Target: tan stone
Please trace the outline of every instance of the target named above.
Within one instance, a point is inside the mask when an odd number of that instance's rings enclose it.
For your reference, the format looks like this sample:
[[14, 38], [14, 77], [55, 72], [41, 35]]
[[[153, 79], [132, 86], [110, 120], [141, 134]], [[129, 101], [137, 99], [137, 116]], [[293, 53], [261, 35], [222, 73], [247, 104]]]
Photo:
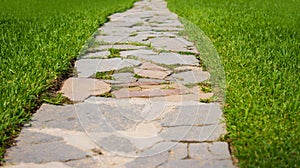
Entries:
[[170, 72], [172, 71], [168, 71], [152, 70], [148, 70], [136, 68], [134, 68], [134, 73], [140, 76], [152, 78], [159, 79], [163, 79], [172, 73]]
[[64, 96], [68, 97], [70, 100], [75, 101], [82, 101], [92, 95], [99, 95], [110, 91], [111, 88], [110, 85], [100, 80], [96, 79], [75, 78], [74, 78], [69, 78], [64, 84], [60, 92], [64, 94]]
[[[117, 91], [113, 91], [112, 94], [117, 98], [129, 98], [138, 97], [142, 98], [157, 97], [173, 95], [189, 94], [188, 90], [175, 88], [170, 89], [158, 88], [148, 89], [144, 89], [136, 91], [133, 91], [127, 88], [123, 88], [123, 89]], [[161, 87], [163, 86], [159, 86], [157, 87]]]
[[179, 72], [188, 71], [197, 70], [202, 71], [202, 68], [201, 67], [193, 66], [179, 66], [181, 67], [176, 67], [174, 70], [174, 72]]
[[152, 63], [146, 62], [145, 62], [138, 68], [146, 70], [154, 70], [165, 71], [168, 69], [165, 68]]

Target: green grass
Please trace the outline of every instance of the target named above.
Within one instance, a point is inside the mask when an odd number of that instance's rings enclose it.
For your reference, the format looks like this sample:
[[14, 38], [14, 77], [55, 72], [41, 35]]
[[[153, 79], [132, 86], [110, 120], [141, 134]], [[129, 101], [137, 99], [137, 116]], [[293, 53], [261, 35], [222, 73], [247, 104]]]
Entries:
[[98, 72], [96, 72], [95, 77], [95, 78], [99, 79], [110, 80], [114, 80], [114, 79], [112, 75], [113, 75], [115, 71], [113, 69], [112, 71]]
[[[233, 148], [233, 153], [239, 160], [239, 166], [244, 167], [300, 167], [300, 113], [300, 89], [299, 91], [300, 57], [299, 52], [300, 44], [299, 40], [300, 20], [300, 1], [292, 0], [267, 0], [263, 1], [259, 0], [241, 0], [237, 1], [231, 0], [224, 1], [218, 0], [167, 0], [169, 8], [176, 13], [194, 24], [199, 28], [204, 31], [214, 45], [220, 57], [225, 69], [226, 83], [226, 104], [224, 109], [227, 125], [228, 134], [225, 140], [230, 141]], [[196, 34], [190, 34], [191, 37]]]
[[100, 1], [92, 0], [15, 0], [0, 0], [0, 76], [1, 80], [0, 89], [0, 162], [6, 148], [11, 144], [11, 138], [16, 136], [20, 130], [20, 126], [30, 119], [31, 114], [36, 108], [40, 99], [41, 94], [51, 87], [52, 84], [63, 75], [67, 74], [72, 66], [70, 61], [77, 57], [86, 41], [97, 29], [100, 25], [107, 21], [107, 16], [118, 11], [122, 11], [131, 6], [134, 0], [123, 1], [119, 0], [102, 0]]

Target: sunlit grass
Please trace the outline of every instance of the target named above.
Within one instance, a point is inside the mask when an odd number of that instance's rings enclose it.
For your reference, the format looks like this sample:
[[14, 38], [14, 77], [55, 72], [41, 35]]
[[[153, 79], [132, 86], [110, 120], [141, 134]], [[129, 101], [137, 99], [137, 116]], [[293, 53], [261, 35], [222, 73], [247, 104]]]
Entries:
[[300, 123], [300, 103], [299, 76], [300, 72], [299, 53], [300, 44], [299, 40], [300, 14], [300, 1], [290, 0], [280, 1], [268, 0], [264, 1], [248, 0], [233, 1], [233, 0], [224, 1], [218, 0], [168, 0], [168, 5], [171, 10], [193, 23], [206, 33], [213, 43], [217, 50], [220, 56], [225, 69], [227, 86], [226, 89], [226, 104], [224, 110], [228, 128], [228, 134], [226, 138], [234, 148], [233, 154], [240, 160], [239, 165], [242, 167], [300, 167]]
[[40, 97], [41, 93], [46, 91], [53, 83], [57, 79], [61, 76], [69, 72], [71, 65], [71, 60], [76, 58], [86, 41], [97, 29], [102, 24], [106, 21], [108, 15], [118, 11], [121, 11], [131, 6], [134, 0], [125, 1], [117, 0], [104, 0], [100, 1], [92, 0], [25, 0], [0, 0], [0, 77], [1, 81], [0, 88], [0, 160], [4, 153], [5, 148], [9, 146], [11, 138], [17, 135], [21, 125], [29, 119], [32, 112], [40, 101]]

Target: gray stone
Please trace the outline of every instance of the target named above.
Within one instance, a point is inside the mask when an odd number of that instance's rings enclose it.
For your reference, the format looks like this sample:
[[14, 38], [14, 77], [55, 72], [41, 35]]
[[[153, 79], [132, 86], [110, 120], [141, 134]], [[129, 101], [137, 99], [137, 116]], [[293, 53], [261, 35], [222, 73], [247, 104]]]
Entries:
[[99, 145], [100, 143], [101, 147], [107, 151], [120, 154], [125, 154], [134, 153], [136, 150], [135, 146], [127, 139], [122, 137], [117, 137], [119, 136], [111, 135], [113, 136], [106, 137], [100, 140]]
[[216, 124], [220, 123], [220, 122], [222, 118], [222, 112], [219, 105], [214, 103], [206, 104], [200, 104], [198, 105], [178, 106], [172, 111], [169, 112], [164, 114], [163, 120], [161, 121], [161, 125], [164, 126], [168, 127], [175, 126], [192, 126], [190, 125], [198, 126], [196, 125], [202, 126], [200, 125]]
[[101, 50], [99, 51], [104, 50], [106, 52], [108, 52], [108, 49], [112, 48], [116, 49], [127, 50], [135, 50], [142, 49], [146, 49], [146, 46], [139, 46], [131, 45], [127, 45], [123, 44], [125, 45], [100, 45], [96, 47], [88, 49], [90, 51]]
[[163, 64], [168, 65], [172, 65], [176, 64], [181, 65], [199, 65], [199, 61], [193, 56], [189, 55], [182, 55], [175, 53], [161, 53], [157, 55], [143, 55], [137, 56], [142, 59], [151, 61], [155, 63]]
[[106, 36], [101, 35], [97, 36], [96, 35], [95, 41], [100, 42], [111, 43], [115, 43], [122, 42], [130, 37], [128, 36], [130, 35], [123, 34], [122, 35]]
[[53, 105], [43, 104], [38, 111], [34, 114], [31, 122], [33, 128], [57, 128], [69, 130], [73, 130], [82, 131], [82, 129], [81, 125], [78, 121], [74, 106], [74, 105], [57, 106]]
[[110, 52], [108, 51], [100, 51], [98, 52], [91, 52], [83, 55], [79, 58], [87, 59], [88, 58], [106, 58], [109, 54], [110, 56]]
[[121, 51], [120, 54], [122, 57], [133, 56], [148, 55], [158, 54], [152, 50], [146, 49], [138, 49], [140, 50], [135, 50]]
[[147, 62], [143, 62], [141, 66], [139, 66], [140, 69], [149, 70], [165, 71], [167, 71], [167, 69], [163, 67], [159, 66], [158, 65]]
[[65, 81], [61, 90], [59, 91], [62, 93], [71, 100], [74, 101], [82, 101], [92, 95], [100, 95], [104, 93], [109, 92], [111, 88], [110, 85], [100, 80], [96, 79], [73, 78], [72, 78], [70, 78]]
[[[85, 103], [75, 104], [76, 113], [80, 122], [81, 126], [83, 127], [85, 131], [89, 133], [92, 132], [111, 132], [115, 131], [114, 125], [105, 120], [105, 116], [103, 114], [103, 108], [99, 108], [102, 107], [96, 104]], [[95, 139], [95, 137], [91, 137], [94, 139]]]
[[[141, 78], [137, 80], [139, 81], [137, 82], [144, 83], [149, 83], [147, 82], [152, 83], [158, 83], [156, 84], [168, 83], [168, 81], [159, 79], [153, 79]], [[145, 84], [143, 85], [147, 85], [149, 84]]]
[[171, 160], [173, 161], [168, 161], [168, 162], [160, 166], [157, 167], [159, 168], [232, 168], [234, 167], [231, 162], [230, 160]]
[[140, 111], [142, 111], [143, 105], [137, 105], [123, 102], [119, 102], [112, 100], [116, 103], [106, 104], [100, 104], [82, 103], [75, 106], [78, 117], [82, 125], [86, 131], [93, 132], [112, 132], [120, 130], [125, 130], [135, 126], [137, 122], [138, 122], [144, 119], [140, 115]]
[[97, 163], [96, 159], [90, 158], [86, 158], [84, 159], [76, 160], [72, 160], [65, 163], [67, 165], [73, 168], [85, 168], [83, 167], [92, 168], [97, 168], [101, 167], [101, 164], [99, 163]]
[[138, 156], [143, 157], [144, 157], [156, 155], [164, 153], [168, 153], [169, 155], [168, 160], [177, 160], [183, 159], [187, 157], [187, 146], [186, 144], [171, 142], [162, 142], [155, 144], [152, 148], [145, 150]]
[[65, 161], [84, 158], [86, 157], [86, 153], [76, 148], [66, 144], [63, 142], [49, 142], [51, 143], [46, 143], [31, 145], [17, 146], [9, 149], [7, 154], [6, 161], [12, 163], [19, 163], [23, 162], [28, 163], [32, 162], [33, 163], [39, 163], [57, 161]]
[[[157, 97], [173, 95], [178, 95], [187, 94], [188, 92], [187, 90], [180, 88], [172, 88], [168, 89], [167, 87], [169, 86], [164, 86], [167, 88], [163, 88], [164, 85], [158, 86], [153, 86], [157, 88], [150, 89], [144, 88], [146, 89], [138, 88], [139, 87], [131, 88], [125, 88], [115, 91], [112, 92], [113, 95], [117, 98], [132, 98], [136, 97], [143, 98]], [[160, 87], [162, 88], [159, 88]]]
[[159, 136], [163, 138], [163, 139], [175, 141], [189, 141], [194, 142], [194, 141], [198, 142], [209, 141], [215, 141], [219, 139], [222, 135], [226, 134], [226, 131], [223, 124], [217, 124], [215, 125], [211, 125], [205, 126], [199, 127], [201, 126], [182, 126], [176, 127], [164, 128], [160, 135]]
[[114, 80], [105, 80], [105, 82], [113, 84], [120, 84], [127, 83], [136, 82], [137, 80], [134, 76], [134, 74], [130, 73], [117, 73], [119, 74], [114, 74], [112, 75]]
[[22, 129], [22, 130], [19, 136], [16, 140], [19, 146], [20, 145], [28, 145], [44, 143], [52, 142], [57, 141], [62, 141], [63, 139], [63, 138], [46, 134], [42, 133], [34, 132], [27, 129]]
[[195, 66], [182, 66], [174, 68], [174, 72], [179, 72], [190, 71], [197, 70], [195, 71], [200, 71], [203, 69], [201, 67]]
[[204, 143], [194, 144], [190, 144], [190, 156], [192, 159], [209, 160], [226, 160], [226, 159], [230, 160], [231, 158], [228, 148], [229, 148], [227, 143], [225, 142], [214, 142], [212, 143]]
[[134, 73], [140, 76], [148, 78], [160, 79], [164, 79], [165, 78], [172, 73], [170, 72], [172, 71], [168, 71], [152, 70], [142, 69], [138, 68], [134, 68]]
[[139, 157], [130, 162], [125, 164], [125, 166], [126, 168], [130, 168], [145, 167], [145, 168], [156, 167], [162, 164], [167, 161], [168, 157], [168, 155], [167, 153], [163, 153], [161, 154], [154, 155], [147, 157]]
[[189, 51], [193, 52], [193, 49], [189, 49], [192, 45], [193, 47], [193, 43], [189, 42], [186, 40], [182, 38], [177, 38], [161, 37], [158, 37], [150, 39], [149, 40], [154, 48], [161, 50], [176, 51]]
[[78, 77], [89, 77], [96, 73], [97, 72], [102, 72], [114, 70], [118, 70], [127, 67], [132, 67], [137, 66], [141, 64], [141, 62], [135, 60], [129, 59], [113, 58], [111, 59], [83, 59], [76, 61], [75, 65], [75, 69], [76, 67], [78, 73]]
[[210, 76], [209, 72], [205, 71], [197, 70], [193, 70], [195, 71], [189, 71], [178, 73], [172, 74], [172, 76], [170, 77], [176, 78], [178, 83], [186, 84], [190, 84], [199, 83], [209, 79], [210, 77]]
[[61, 162], [49, 162], [47, 163], [36, 164], [34, 163], [22, 163], [15, 165], [10, 165], [9, 163], [5, 163], [4, 166], [4, 167], [11, 168], [51, 168], [55, 167], [60, 168], [72, 168], [66, 165]]

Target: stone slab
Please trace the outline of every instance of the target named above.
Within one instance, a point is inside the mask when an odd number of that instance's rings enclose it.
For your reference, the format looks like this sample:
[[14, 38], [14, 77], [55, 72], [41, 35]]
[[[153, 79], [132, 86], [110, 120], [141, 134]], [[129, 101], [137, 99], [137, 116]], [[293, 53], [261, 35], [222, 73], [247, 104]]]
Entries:
[[148, 55], [150, 55], [159, 54], [153, 51], [154, 50], [144, 49], [138, 49], [140, 50], [135, 50], [121, 51], [120, 54], [122, 57], [133, 56]]
[[166, 71], [168, 70], [168, 69], [157, 65], [149, 62], [143, 62], [141, 66], [139, 66], [140, 69], [149, 70]]
[[157, 37], [155, 38], [149, 39], [149, 40], [154, 48], [161, 50], [174, 51], [184, 51], [193, 52], [193, 49], [195, 48], [189, 49], [189, 48], [193, 46], [193, 43], [189, 42], [186, 40], [182, 38], [177, 38], [161, 37]]
[[189, 55], [182, 55], [175, 53], [161, 53], [157, 55], [136, 55], [140, 58], [146, 60], [151, 61], [155, 63], [169, 65], [199, 65], [199, 61], [193, 56]]
[[201, 142], [206, 141], [214, 141], [218, 140], [221, 136], [226, 134], [226, 132], [225, 128], [223, 124], [215, 124], [217, 125], [199, 126], [182, 126], [174, 127], [164, 128], [160, 135], [163, 139], [180, 142], [181, 141]]
[[76, 60], [75, 67], [76, 68], [78, 75], [78, 77], [84, 78], [85, 77], [86, 78], [91, 76], [97, 72], [102, 72], [114, 70], [118, 70], [127, 67], [132, 67], [140, 65], [141, 63], [140, 61], [129, 59], [114, 58], [110, 59], [81, 59], [77, 61]]
[[210, 76], [209, 72], [205, 71], [197, 70], [192, 70], [194, 71], [189, 71], [183, 72], [172, 74], [172, 76], [171, 77], [176, 79], [176, 82], [184, 84], [193, 84], [202, 82], [207, 80], [211, 77]]
[[14, 164], [23, 162], [26, 163], [40, 163], [58, 161], [65, 161], [84, 158], [86, 157], [86, 153], [76, 148], [66, 144], [63, 142], [51, 142], [47, 143], [44, 143], [31, 145], [17, 146], [9, 149], [8, 151], [8, 155], [6, 158], [7, 162], [14, 163]]
[[136, 68], [134, 68], [134, 73], [140, 76], [148, 78], [160, 79], [164, 79], [165, 78], [171, 74], [171, 71], [167, 71], [155, 70], [151, 70]]
[[105, 58], [110, 55], [110, 52], [108, 51], [100, 51], [96, 52], [93, 52], [87, 53], [81, 56], [80, 58], [83, 59], [88, 59], [95, 58], [93, 59], [98, 58]]
[[42, 133], [35, 132], [31, 131], [28, 129], [22, 129], [22, 130], [19, 136], [16, 140], [16, 141], [18, 144], [19, 145], [31, 145], [36, 144], [47, 143], [57, 141], [62, 141], [63, 139], [63, 138], [46, 134]]
[[164, 114], [163, 119], [160, 124], [163, 126], [169, 127], [173, 126], [198, 126], [212, 124], [217, 124], [221, 122], [222, 116], [222, 112], [219, 104], [213, 103], [209, 103], [211, 104], [190, 105], [182, 106], [178, 106], [171, 111], [168, 112]]
[[96, 51], [94, 50], [98, 51], [97, 50], [101, 51], [105, 50], [103, 51], [107, 51], [111, 48], [123, 50], [131, 50], [146, 49], [146, 46], [139, 46], [131, 45], [127, 45], [123, 44], [125, 45], [100, 45], [96, 47], [90, 48], [89, 47], [88, 51]]
[[160, 166], [157, 167], [159, 168], [232, 168], [234, 167], [231, 162], [230, 160], [192, 160], [188, 159], [190, 160], [177, 160], [169, 161], [166, 163]]
[[114, 80], [105, 80], [106, 83], [115, 84], [125, 84], [135, 82], [138, 80], [135, 78], [133, 73], [116, 73], [118, 74], [114, 74], [112, 75], [113, 79]]
[[43, 104], [38, 111], [34, 114], [31, 122], [32, 126], [32, 128], [58, 128], [62, 129], [69, 130], [83, 131], [81, 125], [78, 120], [74, 106], [75, 105], [70, 105], [58, 106], [46, 104]]
[[104, 93], [109, 92], [111, 88], [110, 85], [100, 80], [96, 79], [73, 78], [70, 78], [65, 81], [61, 90], [59, 91], [64, 94], [63, 95], [67, 97], [71, 100], [76, 102], [84, 100], [92, 95], [100, 95]]
[[230, 160], [231, 158], [230, 154], [228, 148], [229, 150], [228, 144], [225, 142], [215, 142], [211, 143], [204, 143], [194, 144], [190, 144], [190, 156], [192, 159], [211, 160]]

